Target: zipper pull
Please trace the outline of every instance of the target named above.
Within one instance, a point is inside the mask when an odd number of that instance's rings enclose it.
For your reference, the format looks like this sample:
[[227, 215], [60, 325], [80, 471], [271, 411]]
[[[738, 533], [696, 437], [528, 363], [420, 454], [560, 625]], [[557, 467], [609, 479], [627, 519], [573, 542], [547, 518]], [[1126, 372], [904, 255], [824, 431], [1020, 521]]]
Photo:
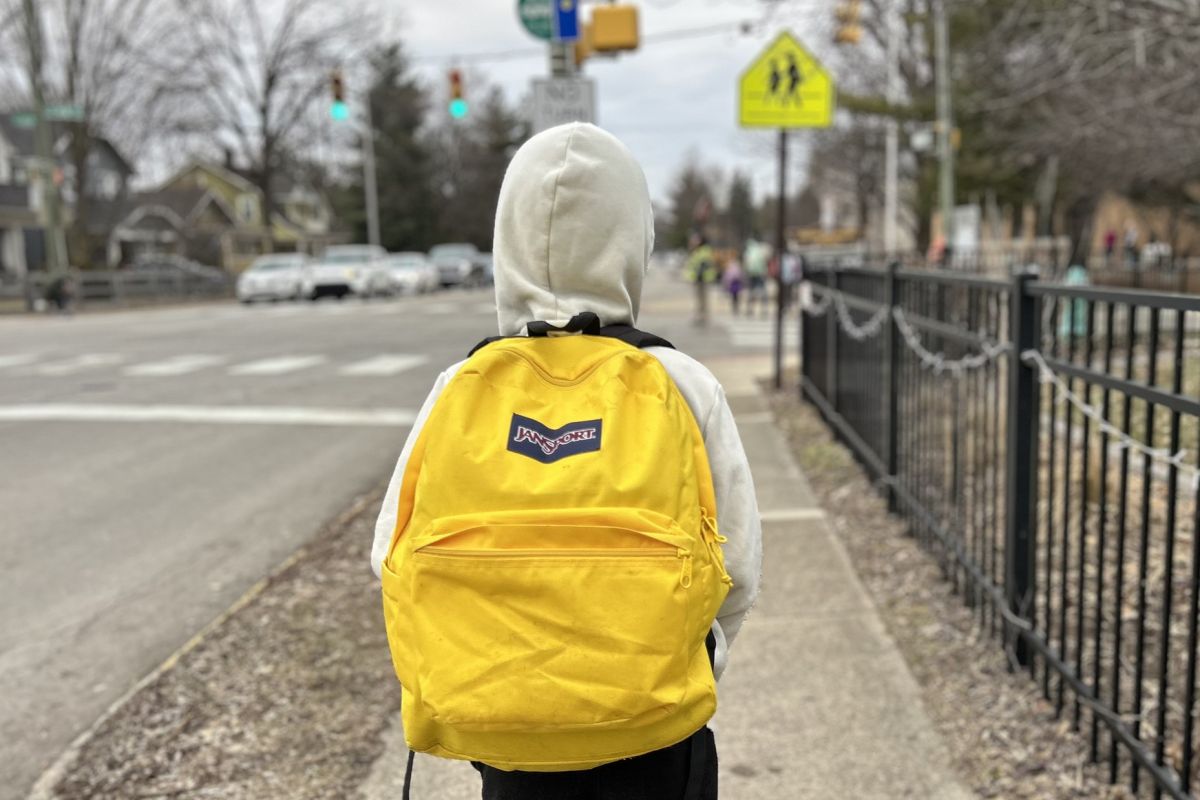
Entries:
[[678, 551], [678, 556], [683, 562], [680, 580], [680, 587], [687, 589], [692, 585], [692, 559], [691, 554], [686, 550], [681, 547]]

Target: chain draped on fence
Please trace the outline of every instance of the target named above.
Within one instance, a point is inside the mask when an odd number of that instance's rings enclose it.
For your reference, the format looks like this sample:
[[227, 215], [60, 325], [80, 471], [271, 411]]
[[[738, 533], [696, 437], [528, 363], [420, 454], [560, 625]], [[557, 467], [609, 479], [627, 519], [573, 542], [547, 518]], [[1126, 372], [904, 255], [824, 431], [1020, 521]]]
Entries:
[[831, 266], [812, 263], [800, 305], [801, 390], [887, 493], [890, 508], [939, 559], [946, 574], [1018, 665], [1039, 680], [1042, 692], [1089, 740], [1092, 760], [1106, 761], [1111, 782], [1126, 781], [1135, 796], [1189, 798], [1200, 777], [1195, 731], [1200, 603], [1200, 469], [1200, 297], [1052, 284], [1024, 272], [1007, 281], [955, 273]]

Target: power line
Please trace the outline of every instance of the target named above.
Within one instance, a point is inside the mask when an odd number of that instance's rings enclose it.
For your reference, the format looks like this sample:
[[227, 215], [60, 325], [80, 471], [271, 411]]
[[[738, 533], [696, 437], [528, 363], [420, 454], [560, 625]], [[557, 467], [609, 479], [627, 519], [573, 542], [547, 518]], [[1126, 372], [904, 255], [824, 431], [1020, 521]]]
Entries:
[[[761, 23], [751, 20], [741, 20], [699, 27], [649, 33], [641, 37], [643, 43], [659, 43], [685, 40], [735, 32], [744, 35], [754, 34]], [[546, 58], [546, 51], [544, 47], [536, 47], [498, 51], [462, 54], [413, 55], [412, 60], [416, 62], [434, 62], [438, 61], [476, 63], [538, 58]]]

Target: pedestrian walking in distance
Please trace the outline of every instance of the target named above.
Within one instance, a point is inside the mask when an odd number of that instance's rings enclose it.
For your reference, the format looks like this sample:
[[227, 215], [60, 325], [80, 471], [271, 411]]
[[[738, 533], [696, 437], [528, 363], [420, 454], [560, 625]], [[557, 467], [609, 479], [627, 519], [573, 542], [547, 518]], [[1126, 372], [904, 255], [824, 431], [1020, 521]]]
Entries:
[[[707, 369], [659, 337], [635, 328], [655, 229], [643, 170], [619, 140], [593, 126], [576, 123], [541, 132], [518, 149], [502, 182], [495, 224], [495, 286], [500, 330], [439, 376], [403, 447], [378, 518], [370, 563], [380, 579], [391, 656], [400, 684], [404, 735], [410, 750], [474, 763], [485, 800], [711, 800], [717, 797], [717, 750], [709, 723], [731, 646], [758, 591], [762, 533], [748, 462], [722, 387]], [[403, 795], [407, 798], [413, 762], [411, 753]]]
[[709, 314], [708, 303], [709, 285], [715, 283], [719, 276], [715, 254], [705, 237], [695, 233], [690, 240], [690, 252], [685, 267], [685, 279], [693, 284], [695, 292], [695, 312], [693, 321], [696, 326], [707, 326]]

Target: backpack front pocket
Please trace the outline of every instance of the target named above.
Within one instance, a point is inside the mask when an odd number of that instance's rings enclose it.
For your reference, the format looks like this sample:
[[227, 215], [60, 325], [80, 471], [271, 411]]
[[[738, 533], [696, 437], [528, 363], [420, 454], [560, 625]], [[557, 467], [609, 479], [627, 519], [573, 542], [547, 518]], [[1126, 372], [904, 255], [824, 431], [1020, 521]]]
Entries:
[[503, 512], [485, 517], [444, 518], [435, 522], [428, 533], [413, 542], [412, 591], [415, 634], [421, 645], [417, 678], [420, 700], [435, 720], [467, 731], [543, 731], [599, 728], [620, 724], [646, 724], [668, 715], [683, 700], [690, 656], [689, 598], [692, 579], [692, 539], [662, 515], [631, 509], [591, 509], [584, 511]]

